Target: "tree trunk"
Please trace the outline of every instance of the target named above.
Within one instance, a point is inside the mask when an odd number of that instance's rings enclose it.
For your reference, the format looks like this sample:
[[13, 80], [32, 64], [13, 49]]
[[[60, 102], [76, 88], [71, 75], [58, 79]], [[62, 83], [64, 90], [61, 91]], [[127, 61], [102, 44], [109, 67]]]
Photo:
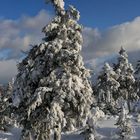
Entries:
[[49, 128], [47, 131], [47, 140], [51, 140], [51, 133]]
[[61, 140], [61, 125], [57, 125], [54, 130], [54, 140]]
[[29, 132], [29, 140], [35, 140], [34, 133], [33, 132]]
[[131, 112], [131, 103], [129, 99], [127, 102], [127, 104], [129, 112], [130, 114]]

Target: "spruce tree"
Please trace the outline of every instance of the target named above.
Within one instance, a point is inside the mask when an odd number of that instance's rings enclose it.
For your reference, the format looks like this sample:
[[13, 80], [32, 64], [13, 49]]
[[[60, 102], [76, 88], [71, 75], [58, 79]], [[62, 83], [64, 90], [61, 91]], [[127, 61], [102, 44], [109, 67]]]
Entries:
[[129, 63], [128, 58], [128, 56], [124, 48], [122, 46], [119, 53], [118, 62], [115, 66], [114, 68], [116, 72], [119, 76], [117, 81], [119, 82], [120, 86], [118, 90], [118, 98], [121, 97], [123, 97], [126, 101], [127, 99], [128, 108], [130, 112], [131, 110], [131, 102], [136, 100], [138, 99], [137, 92], [134, 87], [135, 84], [134, 71], [133, 67], [131, 63]]
[[115, 94], [118, 89], [120, 85], [119, 84], [116, 80], [117, 78], [117, 74], [114, 72], [112, 67], [107, 63], [106, 62], [101, 72], [98, 77], [96, 88], [97, 91], [96, 94], [98, 105], [100, 107], [105, 111], [106, 114], [108, 110], [109, 111], [112, 113], [116, 113], [114, 112], [115, 110], [114, 111], [115, 101], [115, 96], [116, 96]]
[[81, 54], [80, 54], [82, 46], [83, 41], [82, 34], [82, 26], [77, 23], [80, 17], [79, 12], [73, 6], [69, 6], [69, 10], [65, 10], [63, 0], [48, 0], [55, 6], [56, 15], [50, 24], [47, 25], [42, 29], [45, 34], [44, 42], [40, 44], [33, 47], [30, 51], [28, 55], [22, 62], [18, 64], [18, 73], [14, 85], [13, 103], [16, 108], [16, 114], [18, 114], [18, 119], [20, 123], [23, 127], [22, 139], [26, 139], [29, 138], [29, 135], [33, 137], [37, 140], [50, 140], [51, 131], [54, 131], [54, 139], [61, 140], [61, 133], [64, 129], [68, 130], [72, 127], [81, 127], [90, 110], [90, 106], [93, 102], [92, 93], [92, 89], [88, 81], [88, 77], [90, 76], [89, 70], [85, 68]]
[[134, 129], [133, 129], [129, 118], [128, 117], [127, 111], [126, 110], [124, 106], [124, 104], [121, 108], [121, 113], [120, 111], [119, 117], [117, 121], [116, 125], [118, 125], [118, 130], [117, 134], [119, 135], [119, 140], [130, 140], [131, 139], [130, 136], [134, 133]]
[[[96, 137], [96, 132], [95, 128], [91, 127], [87, 127], [84, 133], [85, 137], [84, 140], [97, 140]], [[99, 139], [98, 138], [98, 140], [99, 140]]]
[[5, 115], [4, 117], [3, 112], [5, 109], [4, 101], [3, 96], [4, 96], [3, 93], [3, 88], [1, 85], [0, 90], [0, 130], [5, 130]]
[[1, 92], [0, 95], [0, 130], [8, 131], [7, 130], [9, 129], [7, 128], [11, 126], [11, 118], [10, 120], [11, 116], [11, 102], [12, 104], [11, 98], [12, 92], [11, 88], [12, 88], [10, 85], [10, 81], [5, 87], [3, 86], [1, 87], [0, 92]]
[[138, 74], [139, 76], [140, 72], [140, 59], [137, 63], [135, 74]]
[[136, 82], [135, 87], [139, 97], [140, 97], [140, 59], [137, 63], [135, 73]]
[[[99, 139], [97, 136], [96, 126], [95, 128], [97, 120], [99, 119], [96, 113], [100, 113], [98, 112], [96, 112], [93, 116], [92, 112], [92, 110], [88, 117], [86, 124], [86, 126], [84, 130], [85, 131], [81, 133], [84, 134], [84, 138], [85, 136], [84, 140], [98, 140], [96, 139], [100, 140]], [[98, 109], [100, 108], [96, 107], [98, 108], [97, 111], [100, 111]]]

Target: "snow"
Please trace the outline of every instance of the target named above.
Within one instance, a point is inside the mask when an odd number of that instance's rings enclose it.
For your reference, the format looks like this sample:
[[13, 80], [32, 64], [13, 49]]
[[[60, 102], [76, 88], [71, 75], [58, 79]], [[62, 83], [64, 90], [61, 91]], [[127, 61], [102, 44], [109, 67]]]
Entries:
[[19, 140], [20, 139], [21, 129], [20, 129], [16, 127], [15, 127], [11, 129], [10, 128], [10, 132], [5, 132], [5, 133], [0, 131], [0, 140]]
[[64, 9], [64, 1], [62, 0], [54, 0], [55, 5], [56, 5], [62, 9]]
[[[117, 126], [113, 124], [117, 123], [116, 122], [118, 118], [118, 116], [107, 116], [106, 114], [106, 116], [97, 122], [97, 124], [96, 128], [98, 137], [102, 140], [115, 140], [115, 139], [117, 140], [117, 136], [116, 134], [117, 130]], [[0, 140], [19, 140], [21, 131], [22, 130], [16, 127], [15, 126], [12, 130], [11, 128], [9, 134], [8, 132], [4, 133], [5, 132], [0, 132]], [[62, 135], [62, 140], [84, 140], [84, 135], [80, 134], [82, 132], [80, 131], [72, 131], [74, 132], [64, 133]], [[140, 138], [140, 123], [139, 123], [135, 121], [136, 118], [134, 116], [130, 115], [129, 117], [131, 118], [132, 126], [135, 130], [135, 132], [132, 136], [131, 139], [134, 140], [139, 140]]]
[[[56, 137], [59, 137], [61, 133], [61, 127], [70, 132], [62, 132], [62, 140], [85, 140], [85, 135], [88, 140], [94, 140], [96, 137], [102, 140], [114, 140], [119, 138], [117, 134], [119, 126], [115, 125], [118, 121], [118, 116], [109, 116], [104, 114], [104, 112], [99, 109], [101, 103], [107, 106], [104, 111], [109, 112], [108, 105], [111, 109], [116, 105], [113, 98], [113, 94], [115, 91], [118, 95], [117, 96], [118, 105], [119, 107], [123, 102], [119, 96], [120, 94], [131, 103], [135, 100], [136, 95], [134, 92], [133, 84], [135, 83], [134, 70], [128, 60], [128, 56], [122, 47], [119, 53], [118, 62], [113, 68], [107, 63], [104, 64], [103, 70], [99, 76], [96, 87], [97, 88], [99, 107], [93, 107], [91, 110], [91, 104], [94, 104], [92, 96], [92, 89], [88, 79], [90, 76], [90, 71], [85, 68], [83, 59], [80, 53], [82, 48], [83, 39], [81, 34], [82, 30], [82, 26], [77, 23], [80, 17], [80, 13], [73, 6], [69, 6], [69, 10], [65, 11], [64, 6], [64, 0], [47, 0], [52, 2], [56, 11], [56, 17], [52, 20], [53, 21], [42, 29], [45, 34], [44, 42], [33, 47], [26, 58], [18, 65], [19, 73], [15, 81], [13, 99], [13, 105], [20, 108], [17, 112], [19, 123], [22, 124], [24, 132], [23, 135], [23, 139], [28, 139], [25, 135], [27, 130], [27, 136], [31, 131], [42, 136], [50, 135], [52, 131]], [[139, 101], [135, 107], [135, 108], [139, 113], [128, 115], [128, 112], [122, 107], [122, 115], [121, 112], [119, 118], [121, 125], [124, 120], [125, 121], [127, 114], [132, 124], [132, 128], [136, 132], [130, 136], [131, 139], [140, 139], [140, 104]], [[0, 140], [19, 140], [21, 135], [21, 128], [14, 127], [5, 132], [0, 131]], [[4, 99], [5, 103], [9, 99]], [[7, 123], [3, 121], [2, 125]], [[75, 130], [80, 127], [82, 127], [78, 130]], [[130, 107], [128, 111], [131, 111]], [[6, 129], [8, 127], [2, 127]], [[36, 138], [40, 140], [40, 137]], [[119, 104], [119, 99], [121, 103]]]

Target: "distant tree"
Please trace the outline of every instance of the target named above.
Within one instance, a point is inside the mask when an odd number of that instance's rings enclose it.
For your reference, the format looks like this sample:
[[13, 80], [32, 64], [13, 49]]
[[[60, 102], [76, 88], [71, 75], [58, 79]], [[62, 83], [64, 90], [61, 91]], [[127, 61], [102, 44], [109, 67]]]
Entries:
[[100, 107], [103, 106], [105, 112], [109, 110], [110, 111], [113, 113], [115, 102], [115, 96], [116, 96], [115, 94], [119, 87], [120, 86], [116, 79], [117, 79], [117, 74], [114, 72], [112, 67], [107, 63], [106, 62], [101, 72], [98, 77], [96, 88], [97, 91], [96, 92], [97, 96], [96, 94], [98, 104]]
[[137, 63], [135, 74], [140, 74], [140, 59]]
[[96, 131], [94, 127], [92, 126], [93, 127], [88, 126], [85, 131], [84, 133], [85, 137], [85, 139], [83, 140], [96, 140]]
[[122, 106], [121, 111], [119, 115], [119, 117], [117, 121], [116, 125], [118, 125], [118, 130], [117, 134], [119, 135], [119, 140], [130, 140], [131, 139], [130, 136], [134, 133], [134, 129], [132, 128], [130, 120], [127, 115], [128, 115], [126, 110], [124, 106]]
[[98, 119], [99, 119], [98, 116], [99, 114], [100, 116], [100, 111], [98, 107], [94, 109], [94, 113], [92, 112], [93, 110], [90, 112], [86, 121], [86, 125], [82, 133], [79, 134], [82, 134], [84, 136], [84, 140], [97, 140], [98, 139], [99, 140], [99, 138], [97, 138], [97, 132], [95, 127]]
[[129, 63], [128, 58], [128, 56], [124, 48], [122, 46], [119, 53], [118, 62], [115, 66], [114, 68], [115, 72], [119, 75], [119, 77], [117, 81], [119, 82], [120, 86], [118, 90], [118, 97], [123, 97], [126, 101], [127, 99], [127, 103], [128, 105], [129, 111], [131, 111], [131, 102], [136, 100], [138, 99], [137, 92], [134, 87], [135, 84], [134, 71], [133, 67], [131, 63]]
[[135, 73], [136, 82], [135, 87], [139, 97], [140, 97], [140, 59], [137, 63]]
[[82, 27], [77, 22], [80, 17], [79, 12], [73, 6], [69, 6], [68, 10], [64, 9], [64, 0], [48, 0], [54, 5], [56, 12], [56, 17], [52, 20], [53, 21], [42, 29], [45, 34], [44, 42], [39, 45], [34, 46], [30, 51], [28, 55], [18, 66], [18, 74], [15, 81], [14, 91], [13, 98], [13, 104], [17, 107], [16, 112], [18, 119], [20, 123], [23, 127], [22, 139], [28, 139], [30, 135], [37, 140], [50, 140], [51, 131], [54, 131], [54, 140], [61, 140], [61, 133], [64, 129], [69, 130], [74, 128], [79, 127], [84, 125], [85, 120], [89, 113], [90, 107], [93, 102], [92, 93], [92, 89], [88, 81], [88, 77], [90, 76], [89, 70], [87, 70], [84, 66], [83, 60], [80, 53], [81, 51], [83, 39], [82, 36]]
[[1, 130], [7, 131], [8, 127], [12, 124], [10, 124], [11, 122], [10, 117], [11, 119], [11, 107], [12, 99], [11, 101], [12, 90], [12, 86], [10, 82], [9, 81], [8, 86], [7, 84], [5, 88], [4, 86], [2, 87], [1, 87], [0, 102], [0, 130]]
[[3, 92], [3, 85], [0, 85], [0, 96], [2, 96]]

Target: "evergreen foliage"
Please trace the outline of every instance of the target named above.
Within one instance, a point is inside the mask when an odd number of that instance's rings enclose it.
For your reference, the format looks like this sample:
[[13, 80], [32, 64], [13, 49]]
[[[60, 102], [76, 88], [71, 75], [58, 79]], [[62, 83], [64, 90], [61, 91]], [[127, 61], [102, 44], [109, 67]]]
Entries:
[[12, 90], [13, 88], [11, 83], [9, 81], [8, 85], [4, 86], [6, 87], [2, 86], [1, 85], [0, 94], [0, 130], [6, 131], [9, 129], [7, 128], [11, 126], [11, 118], [10, 120], [11, 116], [11, 109], [12, 99], [11, 101]]
[[124, 48], [122, 47], [120, 50], [118, 59], [118, 63], [116, 64], [114, 68], [116, 73], [117, 73], [119, 77], [118, 77], [117, 81], [119, 82], [120, 86], [118, 90], [118, 98], [123, 97], [126, 101], [127, 99], [129, 111], [131, 111], [131, 102], [136, 101], [138, 99], [137, 92], [134, 87], [135, 85], [134, 71], [133, 67], [131, 63], [129, 63], [128, 58], [128, 56]]
[[40, 44], [33, 47], [30, 51], [28, 55], [18, 66], [18, 73], [14, 85], [13, 104], [17, 107], [16, 112], [18, 116], [18, 120], [23, 127], [22, 139], [26, 140], [30, 136], [37, 140], [50, 140], [50, 135], [53, 130], [54, 134], [54, 139], [61, 140], [61, 131], [82, 126], [84, 125], [85, 119], [89, 113], [90, 106], [93, 102], [92, 94], [92, 90], [88, 81], [88, 77], [90, 76], [89, 70], [87, 70], [84, 66], [83, 60], [80, 53], [81, 51], [83, 41], [82, 34], [82, 26], [77, 23], [80, 17], [79, 12], [73, 6], [69, 6], [68, 10], [64, 9], [64, 0], [49, 0], [54, 6], [56, 11], [56, 15], [50, 24], [47, 25], [42, 29], [45, 34], [44, 42]]
[[132, 138], [130, 136], [134, 133], [134, 129], [132, 128], [130, 120], [127, 115], [128, 115], [126, 110], [124, 106], [122, 106], [120, 114], [118, 119], [116, 125], [118, 125], [118, 132], [117, 132], [119, 136], [119, 140], [129, 140]]
[[97, 92], [96, 93], [98, 105], [105, 113], [109, 113], [110, 112], [114, 114], [115, 108], [115, 100], [116, 92], [117, 92], [120, 85], [118, 81], [117, 83], [117, 74], [116, 74], [108, 63], [105, 63], [105, 64], [101, 72], [98, 77], [96, 88]]

